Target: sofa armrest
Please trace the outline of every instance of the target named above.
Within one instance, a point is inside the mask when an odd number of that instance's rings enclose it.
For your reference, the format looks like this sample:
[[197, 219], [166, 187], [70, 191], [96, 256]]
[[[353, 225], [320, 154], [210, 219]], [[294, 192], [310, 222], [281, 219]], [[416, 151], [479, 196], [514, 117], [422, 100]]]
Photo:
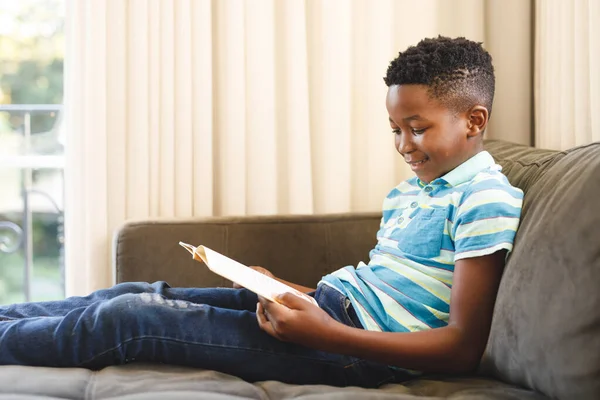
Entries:
[[129, 222], [118, 229], [114, 237], [113, 254], [113, 266], [117, 283], [129, 281], [142, 281], [151, 282], [163, 279], [173, 286], [184, 287], [204, 287], [231, 286], [230, 282], [213, 273], [202, 264], [192, 260], [188, 252], [178, 245], [179, 240], [196, 245], [204, 245], [247, 265], [259, 265], [271, 270], [276, 276], [303, 285], [314, 287], [322, 276], [345, 265], [355, 265], [360, 261], [368, 261], [368, 253], [376, 243], [376, 233], [379, 227], [381, 213], [348, 213], [342, 214], [287, 216], [212, 217], [195, 219], [163, 219]]

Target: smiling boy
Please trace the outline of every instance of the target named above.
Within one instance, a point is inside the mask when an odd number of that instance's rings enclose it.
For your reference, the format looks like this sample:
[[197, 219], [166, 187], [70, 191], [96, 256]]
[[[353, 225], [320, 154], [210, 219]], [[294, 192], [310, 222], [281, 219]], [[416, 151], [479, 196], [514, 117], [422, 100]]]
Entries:
[[[383, 214], [376, 247], [371, 251], [369, 264], [360, 263], [356, 268], [349, 266], [324, 277], [321, 283], [337, 290], [347, 297], [364, 330], [353, 329], [325, 318], [317, 319], [318, 314], [292, 310], [293, 306], [306, 308], [290, 296], [288, 308], [262, 301], [267, 317], [261, 319], [261, 327], [275, 336], [329, 351], [342, 353], [399, 367], [432, 372], [467, 372], [476, 368], [487, 342], [495, 299], [507, 254], [512, 248], [521, 210], [523, 192], [511, 186], [490, 155], [483, 148], [483, 135], [491, 113], [495, 82], [491, 56], [477, 43], [461, 38], [453, 39], [440, 37], [424, 40], [400, 54], [390, 65], [384, 79], [388, 87], [386, 105], [397, 150], [416, 175], [393, 189], [383, 202]], [[286, 328], [281, 328], [276, 322], [286, 318]], [[314, 330], [322, 330], [318, 340], [314, 340]]]
[[[125, 283], [84, 296], [56, 302], [19, 304], [0, 308], [0, 364], [15, 364], [97, 368], [134, 361], [170, 363], [217, 370], [238, 376], [249, 381], [274, 380], [300, 384], [313, 383], [375, 387], [383, 383], [404, 380], [419, 372], [463, 373], [476, 369], [488, 338], [496, 294], [507, 254], [512, 248], [522, 206], [522, 192], [511, 186], [490, 155], [483, 150], [483, 136], [492, 108], [495, 80], [490, 56], [479, 44], [462, 38], [439, 38], [427, 39], [399, 54], [389, 67], [385, 79], [388, 89], [386, 104], [396, 149], [417, 175], [393, 188], [383, 202], [381, 223], [368, 265], [346, 266], [322, 278], [315, 289], [290, 284], [314, 297], [319, 307], [288, 293], [274, 304], [244, 289], [210, 288], [171, 288], [165, 283]], [[273, 275], [263, 268], [255, 267], [265, 274]]]

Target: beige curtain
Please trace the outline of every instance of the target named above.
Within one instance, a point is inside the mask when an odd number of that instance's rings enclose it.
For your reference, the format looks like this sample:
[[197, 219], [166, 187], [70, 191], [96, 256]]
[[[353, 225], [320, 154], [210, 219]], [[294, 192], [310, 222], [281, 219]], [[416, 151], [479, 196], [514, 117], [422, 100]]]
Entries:
[[600, 0], [537, 0], [535, 8], [536, 26], [535, 51], [535, 144], [539, 147], [555, 149], [564, 149], [600, 140]]
[[[126, 220], [159, 217], [265, 214], [302, 214], [378, 210], [387, 191], [411, 174], [395, 152], [384, 103], [386, 88], [382, 80], [390, 60], [401, 50], [423, 38], [440, 34], [466, 37], [483, 42], [497, 59], [498, 91], [489, 136], [529, 143], [531, 102], [530, 53], [530, 2], [518, 0], [503, 1], [501, 6], [494, 1], [292, 0], [67, 0], [67, 40], [66, 95], [68, 143], [67, 148], [66, 241], [67, 294], [83, 294], [114, 283], [110, 262], [110, 244], [113, 231]], [[517, 133], [509, 116], [517, 112], [525, 128]]]

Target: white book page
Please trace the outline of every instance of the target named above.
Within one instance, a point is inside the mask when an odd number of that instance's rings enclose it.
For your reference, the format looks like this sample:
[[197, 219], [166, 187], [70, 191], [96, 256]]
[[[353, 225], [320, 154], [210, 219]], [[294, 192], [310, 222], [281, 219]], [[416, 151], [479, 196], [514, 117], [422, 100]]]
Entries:
[[179, 241], [180, 245], [188, 250], [197, 261], [203, 261], [210, 270], [223, 277], [238, 284], [267, 299], [276, 302], [275, 298], [279, 295], [288, 292], [292, 293], [313, 304], [318, 305], [316, 301], [311, 297], [287, 285], [261, 273], [256, 271], [251, 268], [204, 246], [195, 247]]

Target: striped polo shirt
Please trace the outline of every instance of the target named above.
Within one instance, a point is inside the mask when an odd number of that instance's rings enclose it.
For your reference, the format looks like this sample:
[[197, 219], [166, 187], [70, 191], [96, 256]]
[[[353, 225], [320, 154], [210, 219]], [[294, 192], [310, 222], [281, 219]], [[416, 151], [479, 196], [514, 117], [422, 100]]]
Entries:
[[511, 251], [521, 212], [523, 192], [510, 184], [488, 152], [482, 151], [440, 178], [426, 185], [415, 177], [401, 183], [388, 194], [384, 201], [380, 228], [377, 234], [378, 243], [370, 253], [369, 264], [361, 262], [357, 267], [347, 266], [322, 278], [319, 284], [326, 284], [340, 291], [349, 298], [365, 330], [396, 332], [418, 331], [447, 326], [454, 267], [457, 260], [491, 254], [502, 249]]

